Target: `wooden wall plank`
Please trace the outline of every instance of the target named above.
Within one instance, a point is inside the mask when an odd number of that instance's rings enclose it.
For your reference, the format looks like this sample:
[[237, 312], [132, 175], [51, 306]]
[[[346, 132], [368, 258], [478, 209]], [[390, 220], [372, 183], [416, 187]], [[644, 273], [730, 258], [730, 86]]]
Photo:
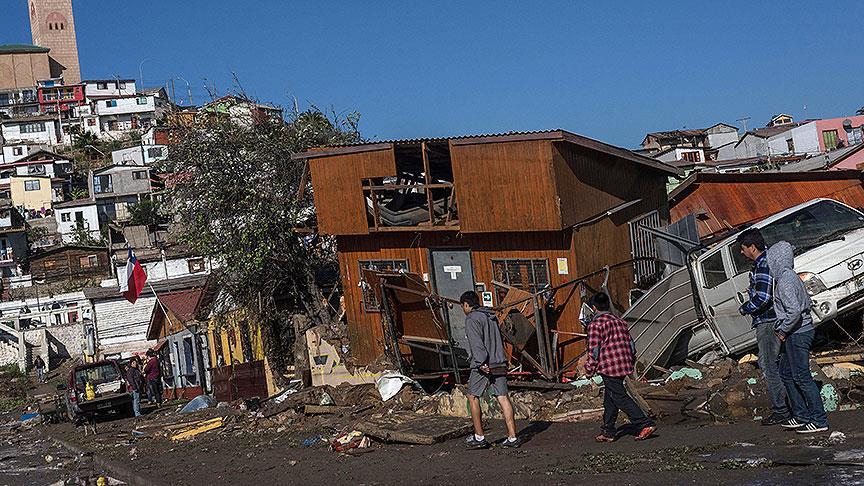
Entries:
[[323, 233], [332, 235], [347, 234], [369, 234], [366, 212], [366, 204], [362, 189], [362, 179], [367, 178], [382, 177], [395, 175], [396, 171], [394, 152], [391, 145], [389, 149], [328, 157], [314, 158], [309, 160], [313, 189], [313, 195], [318, 221], [319, 230]]

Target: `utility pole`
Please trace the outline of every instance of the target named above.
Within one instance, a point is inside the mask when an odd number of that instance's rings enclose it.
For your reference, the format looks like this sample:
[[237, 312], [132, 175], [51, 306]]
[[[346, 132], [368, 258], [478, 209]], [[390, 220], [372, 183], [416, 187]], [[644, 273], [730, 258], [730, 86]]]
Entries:
[[172, 77], [171, 82], [171, 97], [174, 104], [176, 105], [176, 98], [175, 91], [174, 80]]
[[747, 121], [751, 119], [751, 117], [747, 116], [735, 120], [742, 123], [743, 125], [743, 129], [746, 134], [747, 131]]

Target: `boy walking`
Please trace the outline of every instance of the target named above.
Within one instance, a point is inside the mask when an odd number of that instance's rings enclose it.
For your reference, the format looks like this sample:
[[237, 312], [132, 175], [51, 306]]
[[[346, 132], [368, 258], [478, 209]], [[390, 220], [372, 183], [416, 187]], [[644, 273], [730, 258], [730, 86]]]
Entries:
[[585, 364], [585, 370], [588, 377], [599, 374], [604, 384], [604, 405], [603, 426], [599, 435], [594, 438], [598, 442], [614, 442], [617, 438], [617, 430], [616, 426], [619, 410], [624, 411], [630, 419], [630, 425], [639, 430], [634, 440], [643, 440], [651, 436], [657, 428], [654, 423], [627, 393], [624, 382], [625, 378], [634, 372], [635, 348], [626, 322], [610, 313], [611, 306], [609, 296], [600, 291], [589, 299], [588, 306], [594, 311], [594, 316], [588, 326], [588, 358]]
[[485, 439], [482, 423], [482, 414], [479, 398], [488, 388], [496, 398], [501, 408], [507, 430], [508, 436], [500, 445], [517, 449], [523, 442], [516, 434], [513, 408], [509, 399], [506, 376], [507, 370], [507, 359], [504, 351], [502, 338], [496, 315], [491, 309], [480, 306], [480, 301], [476, 292], [468, 291], [461, 295], [460, 302], [466, 317], [466, 332], [469, 344], [470, 360], [470, 371], [468, 385], [468, 395], [474, 432], [467, 440], [467, 446], [471, 449], [487, 448], [491, 444]]
[[794, 255], [792, 245], [785, 241], [780, 241], [767, 249], [767, 259], [771, 274], [775, 282], [774, 305], [777, 318], [774, 329], [779, 340], [782, 344], [779, 360], [779, 372], [792, 407], [792, 417], [780, 425], [802, 434], [823, 432], [828, 430], [828, 422], [819, 388], [811, 375], [809, 361], [809, 354], [815, 332], [811, 314], [812, 302], [803, 283], [794, 270]]
[[758, 364], [764, 375], [772, 405], [772, 414], [760, 422], [766, 426], [782, 424], [789, 420], [791, 416], [787, 402], [787, 393], [780, 375], [778, 364], [781, 346], [781, 342], [774, 331], [777, 318], [774, 303], [774, 281], [766, 253], [766, 244], [759, 229], [753, 228], [743, 231], [735, 241], [740, 247], [741, 254], [753, 262], [748, 291], [749, 300], [740, 307], [739, 313], [752, 316], [752, 326], [756, 330], [758, 353]]

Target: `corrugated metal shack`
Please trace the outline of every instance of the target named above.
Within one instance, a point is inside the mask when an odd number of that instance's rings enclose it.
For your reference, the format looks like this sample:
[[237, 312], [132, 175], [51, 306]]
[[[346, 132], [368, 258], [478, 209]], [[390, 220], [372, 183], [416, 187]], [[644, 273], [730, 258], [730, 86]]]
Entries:
[[855, 208], [864, 207], [864, 176], [861, 171], [853, 170], [794, 172], [785, 173], [771, 172], [739, 173], [694, 173], [669, 194], [671, 221], [677, 221], [692, 213], [696, 216], [699, 237], [703, 239], [721, 235], [744, 224], [756, 222], [782, 210], [813, 199], [823, 197], [835, 199]]
[[[500, 305], [510, 289], [537, 292], [555, 287], [607, 266], [627, 261], [636, 256], [651, 256], [651, 238], [641, 233], [636, 224], [659, 226], [669, 221], [665, 181], [676, 169], [632, 152], [561, 130], [552, 131], [388, 141], [313, 150], [300, 155], [308, 160], [320, 233], [337, 236], [338, 255], [353, 357], [360, 364], [369, 364], [384, 353], [387, 346], [382, 316], [392, 309], [381, 308], [379, 290], [367, 281], [377, 272], [404, 272], [403, 286], [425, 287], [436, 294], [456, 300], [464, 290], [479, 290], [486, 305]], [[448, 337], [457, 349], [464, 346], [464, 316], [458, 305], [447, 304], [439, 315], [444, 323], [416, 317], [428, 304], [422, 296], [411, 302], [402, 291], [402, 307], [393, 308], [401, 352], [408, 358], [429, 347], [446, 346]], [[583, 330], [579, 321], [580, 293], [574, 285], [547, 304], [552, 332], [577, 333]], [[656, 272], [656, 265], [623, 265], [609, 273], [606, 284], [619, 308], [626, 307], [635, 280]], [[584, 347], [579, 339], [563, 344], [555, 354], [561, 362], [571, 359]], [[445, 333], [416, 327], [429, 324], [447, 329]], [[603, 277], [597, 277], [592, 286], [601, 287]]]

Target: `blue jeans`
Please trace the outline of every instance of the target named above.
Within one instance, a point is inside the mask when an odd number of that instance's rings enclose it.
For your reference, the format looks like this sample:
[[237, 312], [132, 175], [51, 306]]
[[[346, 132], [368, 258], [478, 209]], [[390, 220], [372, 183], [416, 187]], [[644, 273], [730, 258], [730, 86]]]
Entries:
[[775, 321], [771, 320], [757, 325], [756, 330], [758, 350], [758, 364], [763, 373], [771, 401], [773, 412], [788, 418], [790, 414], [787, 404], [787, 393], [785, 385], [780, 375], [778, 362], [781, 350], [781, 343], [773, 328]]
[[132, 402], [134, 414], [137, 417], [141, 415], [140, 410], [140, 401], [141, 395], [139, 391], [132, 391]]
[[790, 334], [782, 345], [780, 359], [780, 375], [786, 388], [788, 397], [791, 404], [794, 418], [804, 423], [812, 423], [818, 426], [827, 426], [828, 422], [819, 388], [813, 379], [809, 365], [809, 354], [815, 332], [815, 330]]

